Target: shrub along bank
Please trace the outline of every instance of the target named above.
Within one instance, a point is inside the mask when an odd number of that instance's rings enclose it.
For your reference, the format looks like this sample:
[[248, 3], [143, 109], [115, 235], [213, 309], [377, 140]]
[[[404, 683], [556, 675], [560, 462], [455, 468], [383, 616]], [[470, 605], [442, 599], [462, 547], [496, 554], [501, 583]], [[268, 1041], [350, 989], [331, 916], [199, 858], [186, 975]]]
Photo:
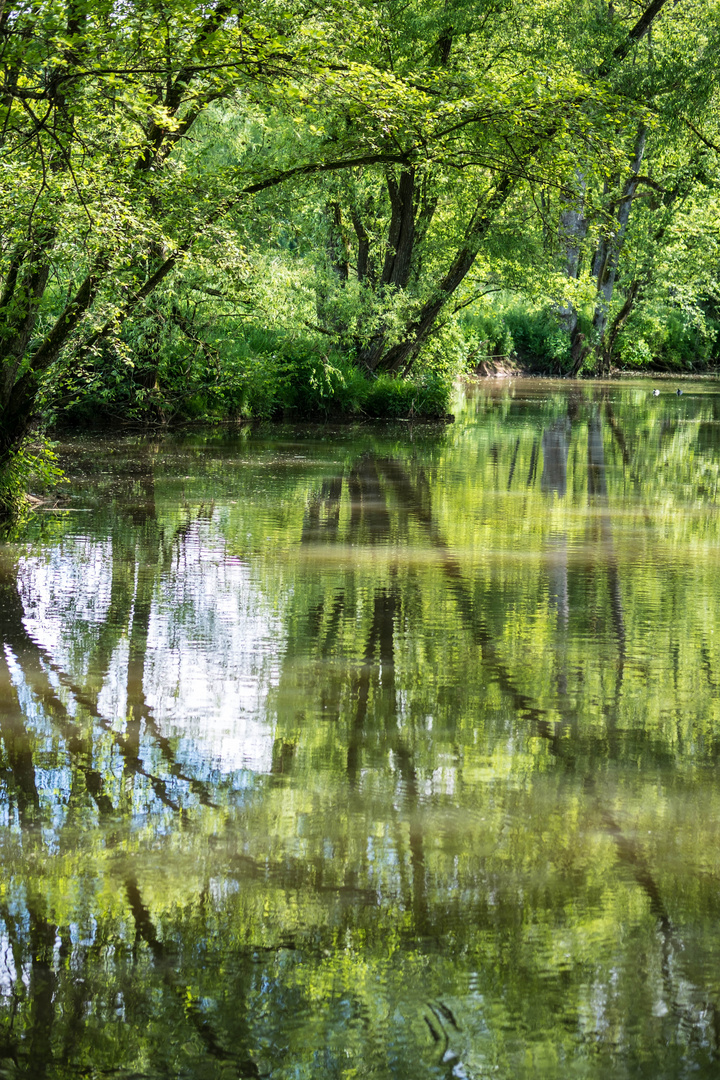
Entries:
[[171, 424], [251, 419], [318, 419], [445, 418], [448, 413], [454, 371], [424, 366], [406, 380], [383, 373], [371, 377], [345, 358], [322, 347], [324, 343], [308, 338], [288, 337], [264, 328], [244, 328], [243, 333], [190, 349], [180, 348], [172, 336], [153, 339], [152, 349], [140, 334], [108, 349], [68, 377], [48, 421], [59, 426], [90, 426], [100, 423], [152, 423]]
[[[629, 317], [609, 359], [612, 371], [641, 373], [646, 372], [699, 373], [720, 368], [720, 319], [714, 309], [686, 309], [657, 302], [643, 305]], [[482, 312], [466, 318], [462, 325], [474, 367], [481, 367], [491, 361], [506, 362], [532, 374], [564, 377], [572, 372], [570, 335], [562, 325], [555, 308], [548, 304], [536, 306], [511, 298], [504, 302], [500, 300]], [[592, 320], [587, 312], [579, 312], [579, 329], [588, 340], [592, 340]], [[581, 376], [592, 377], [595, 373], [589, 358], [577, 373]]]
[[[47, 425], [79, 427], [102, 424], [169, 424], [254, 419], [368, 419], [401, 418], [438, 419], [448, 415], [453, 380], [462, 375], [504, 364], [538, 375], [565, 377], [572, 372], [570, 337], [555, 307], [504, 294], [480, 310], [455, 321], [431, 339], [406, 379], [384, 372], [369, 374], [318, 334], [301, 335], [246, 322], [228, 327], [223, 337], [198, 333], [193, 340], [178, 331], [176, 323], [158, 314], [128, 325], [121, 337], [75, 367], [45, 413]], [[677, 309], [645, 305], [628, 322], [612, 360], [615, 370], [693, 372], [711, 369], [720, 362], [719, 322], [706, 313], [687, 314]], [[582, 311], [579, 324], [591, 335], [592, 327]]]

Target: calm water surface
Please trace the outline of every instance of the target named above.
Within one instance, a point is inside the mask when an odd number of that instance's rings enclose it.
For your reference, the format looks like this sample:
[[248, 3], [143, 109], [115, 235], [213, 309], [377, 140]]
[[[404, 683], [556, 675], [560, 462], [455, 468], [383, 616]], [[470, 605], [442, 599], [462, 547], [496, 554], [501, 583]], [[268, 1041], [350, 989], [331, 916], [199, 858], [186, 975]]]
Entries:
[[666, 382], [654, 399], [649, 382], [606, 385], [504, 381], [472, 389], [451, 428], [269, 429], [112, 441], [81, 439], [60, 446], [68, 477], [58, 510], [42, 513], [0, 550], [0, 1078], [369, 1078], [671, 1078], [720, 1076], [720, 383], [685, 383], [681, 399]]

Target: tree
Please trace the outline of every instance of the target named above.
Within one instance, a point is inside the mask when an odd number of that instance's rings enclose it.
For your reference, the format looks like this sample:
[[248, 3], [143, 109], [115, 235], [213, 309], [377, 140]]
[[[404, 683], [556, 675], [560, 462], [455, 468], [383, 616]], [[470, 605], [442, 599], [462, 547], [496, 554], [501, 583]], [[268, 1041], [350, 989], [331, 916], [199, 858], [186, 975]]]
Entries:
[[[266, 153], [241, 131], [239, 152], [208, 169], [207, 156], [189, 140], [214, 105], [231, 99], [247, 123], [261, 112], [301, 100], [301, 84], [328, 67], [315, 28], [316, 12], [291, 12], [286, 5], [264, 4], [248, 16], [226, 0], [199, 7], [188, 0], [141, 0], [125, 6], [81, 0], [47, 0], [29, 7], [21, 3], [5, 5], [0, 18], [0, 145], [7, 165], [2, 175], [0, 197], [4, 209], [0, 261], [0, 472], [7, 470], [34, 420], [40, 395], [57, 384], [62, 371], [114, 333], [188, 257], [199, 237], [208, 235], [231, 209], [260, 191], [309, 170], [344, 168], [346, 144], [315, 148], [306, 161], [288, 160], [289, 146], [281, 144]], [[397, 159], [397, 152], [371, 150], [350, 157], [350, 163]]]
[[[576, 309], [570, 304], [563, 313], [573, 344], [573, 374], [582, 367], [599, 374], [606, 373], [617, 356], [618, 341], [634, 310], [652, 286], [661, 253], [677, 227], [682, 231], [682, 215], [695, 198], [713, 187], [717, 101], [716, 53], [718, 25], [712, 9], [699, 3], [684, 11], [684, 18], [677, 24], [664, 20], [647, 32], [638, 62], [618, 75], [614, 89], [639, 103], [638, 119], [632, 130], [618, 130], [614, 139], [619, 151], [611, 168], [595, 176], [585, 163], [579, 171], [560, 225], [566, 240], [568, 277], [579, 278], [583, 272], [591, 280], [595, 294], [589, 331], [579, 327]], [[706, 274], [697, 274], [697, 287], [704, 287]], [[676, 283], [668, 279], [667, 286], [672, 290]]]
[[[629, 95], [626, 68], [666, 6], [659, 0], [638, 13], [635, 7], [611, 20], [596, 18], [596, 10], [582, 7], [570, 19], [561, 5], [487, 5], [478, 19], [476, 6], [387, 5], [377, 14], [372, 56], [376, 64], [390, 66], [393, 76], [419, 88], [423, 96], [377, 131], [378, 144], [399, 147], [405, 159], [385, 169], [368, 168], [328, 190], [324, 182], [315, 198], [316, 249], [329, 252], [318, 311], [322, 330], [354, 349], [358, 362], [368, 370], [407, 373], [440, 321], [471, 302], [489, 280], [504, 280], [503, 255], [511, 264], [527, 252], [528, 219], [534, 218], [545, 191], [568, 192], [574, 185], [579, 151], [596, 177], [605, 173], [608, 161], [621, 163], [627, 126], [645, 123], [646, 105], [639, 92]], [[329, 294], [335, 297], [335, 313], [330, 313]], [[354, 123], [350, 109], [345, 123]]]

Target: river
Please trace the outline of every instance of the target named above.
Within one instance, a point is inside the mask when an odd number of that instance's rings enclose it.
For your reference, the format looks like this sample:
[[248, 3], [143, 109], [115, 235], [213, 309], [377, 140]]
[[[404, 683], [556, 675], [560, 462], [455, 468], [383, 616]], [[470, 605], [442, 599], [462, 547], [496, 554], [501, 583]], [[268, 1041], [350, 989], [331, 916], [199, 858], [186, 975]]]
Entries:
[[67, 439], [57, 447], [69, 482], [0, 551], [0, 1077], [220, 1080], [256, 1076], [288, 1080], [398, 1080], [717, 1077], [720, 1066], [720, 674], [720, 383], [662, 382], [580, 383], [490, 379], [466, 390], [453, 425], [262, 427], [165, 435]]

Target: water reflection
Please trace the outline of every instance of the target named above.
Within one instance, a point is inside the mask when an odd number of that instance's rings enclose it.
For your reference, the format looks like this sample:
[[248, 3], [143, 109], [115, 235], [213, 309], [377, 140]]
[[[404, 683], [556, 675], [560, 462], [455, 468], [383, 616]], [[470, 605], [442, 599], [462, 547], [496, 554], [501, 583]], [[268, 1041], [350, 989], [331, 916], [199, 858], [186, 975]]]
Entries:
[[567, 485], [567, 463], [572, 429], [570, 417], [562, 417], [549, 427], [544, 430], [542, 438], [543, 466], [541, 481], [541, 488], [543, 492], [548, 493], [554, 492], [560, 497], [565, 497]]
[[[565, 498], [567, 487], [567, 465], [572, 429], [570, 415], [560, 418], [543, 432], [542, 440], [543, 460], [543, 471], [541, 479], [541, 490], [547, 494], [555, 493], [560, 498]], [[551, 600], [558, 612], [558, 627], [567, 628], [569, 619], [567, 531], [559, 531], [550, 538], [548, 546], [548, 575]], [[566, 692], [566, 675], [563, 671], [557, 679], [561, 694]]]
[[268, 432], [226, 441], [197, 438], [154, 445], [66, 447], [74, 482], [69, 506], [95, 507], [92, 515], [72, 515], [0, 549], [0, 836], [4, 872], [0, 895], [0, 1076], [375, 1077], [716, 1075], [719, 1054], [718, 805], [715, 777], [720, 740], [716, 482], [719, 462], [707, 434], [718, 404], [712, 391], [648, 403], [647, 389], [489, 383], [470, 399], [457, 425], [441, 432]]

